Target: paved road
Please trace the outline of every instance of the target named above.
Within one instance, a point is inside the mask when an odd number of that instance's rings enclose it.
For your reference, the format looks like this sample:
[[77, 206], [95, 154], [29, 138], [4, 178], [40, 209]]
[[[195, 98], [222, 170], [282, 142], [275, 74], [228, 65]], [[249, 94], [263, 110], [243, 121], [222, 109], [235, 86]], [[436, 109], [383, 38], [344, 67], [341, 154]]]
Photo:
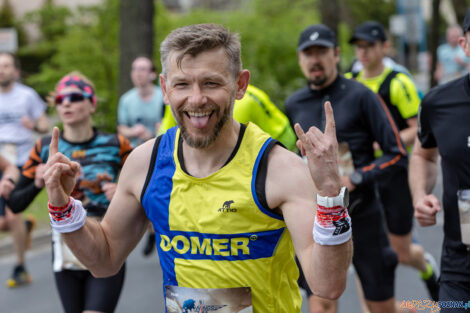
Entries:
[[[44, 245], [28, 253], [27, 265], [34, 278], [34, 282], [28, 286], [11, 290], [4, 287], [3, 283], [0, 287], [0, 313], [39, 313], [62, 312], [55, 286], [51, 269], [51, 253], [49, 245]], [[129, 258], [128, 263], [126, 280], [121, 298], [115, 313], [142, 312], [165, 312], [162, 308], [162, 276], [160, 268], [157, 263], [155, 254], [150, 258], [143, 258], [141, 254], [141, 248], [139, 245]], [[400, 265], [397, 275], [396, 292], [398, 300], [418, 300], [429, 299], [417, 273]], [[416, 227], [415, 236], [435, 257], [440, 255], [442, 236], [442, 223], [440, 220], [439, 225], [429, 228]], [[339, 313], [350, 313], [361, 312], [357, 299], [353, 272], [351, 271], [349, 276], [347, 289], [340, 300]], [[12, 256], [0, 258], [0, 282], [3, 282], [8, 278], [14, 260]], [[302, 313], [308, 313], [305, 304], [302, 309]]]

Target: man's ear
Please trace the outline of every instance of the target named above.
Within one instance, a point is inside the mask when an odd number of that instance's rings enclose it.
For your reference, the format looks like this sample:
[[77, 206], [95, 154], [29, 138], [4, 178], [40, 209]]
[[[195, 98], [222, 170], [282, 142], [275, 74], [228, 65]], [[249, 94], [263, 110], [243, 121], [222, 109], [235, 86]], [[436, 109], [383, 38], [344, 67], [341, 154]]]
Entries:
[[160, 85], [163, 96], [163, 99], [165, 104], [169, 104], [166, 85], [166, 79], [163, 74], [161, 74], [159, 75], [160, 81]]
[[249, 83], [250, 76], [250, 72], [247, 70], [242, 70], [239, 75], [237, 81], [237, 86], [236, 99], [238, 100], [242, 99], [245, 93]]
[[459, 44], [462, 49], [467, 57], [470, 57], [470, 46], [467, 42], [467, 36], [465, 33], [463, 37], [462, 35], [459, 39]]

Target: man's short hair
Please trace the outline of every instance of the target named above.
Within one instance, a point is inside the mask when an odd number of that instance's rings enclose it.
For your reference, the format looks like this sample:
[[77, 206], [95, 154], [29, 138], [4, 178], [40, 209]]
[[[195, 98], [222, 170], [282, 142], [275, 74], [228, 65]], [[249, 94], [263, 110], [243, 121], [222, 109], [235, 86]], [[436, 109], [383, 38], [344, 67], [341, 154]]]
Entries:
[[171, 52], [180, 52], [176, 59], [178, 67], [181, 67], [181, 62], [185, 55], [197, 56], [200, 53], [220, 47], [224, 47], [229, 63], [230, 69], [235, 77], [239, 74], [242, 69], [241, 54], [241, 46], [238, 34], [232, 33], [222, 26], [217, 24], [197, 24], [183, 27], [173, 30], [165, 39], [162, 43], [160, 48], [161, 56], [162, 72], [165, 77], [168, 69], [168, 59]]
[[146, 55], [140, 55], [133, 59], [135, 60], [131, 61], [134, 62], [138, 59], [142, 58], [147, 59], [150, 63], [150, 71], [153, 73], [157, 73], [157, 68], [153, 60], [153, 59]]
[[21, 68], [20, 62], [17, 56], [12, 53], [3, 51], [0, 51], [0, 56], [2, 55], [6, 55], [11, 57], [12, 58], [15, 69], [20, 70]]

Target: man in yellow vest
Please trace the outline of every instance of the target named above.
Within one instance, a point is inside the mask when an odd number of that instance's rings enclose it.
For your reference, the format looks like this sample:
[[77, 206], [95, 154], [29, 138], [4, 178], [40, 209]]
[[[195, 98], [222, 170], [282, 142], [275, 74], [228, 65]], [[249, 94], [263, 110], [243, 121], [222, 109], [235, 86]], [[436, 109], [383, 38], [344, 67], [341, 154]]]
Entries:
[[333, 113], [330, 103], [325, 104], [326, 124], [324, 133], [315, 127], [304, 133], [299, 125], [295, 126], [301, 152], [308, 158], [308, 166], [295, 154], [280, 146], [253, 123], [241, 124], [232, 118], [234, 100], [243, 98], [249, 81], [250, 72], [241, 68], [241, 46], [237, 36], [217, 24], [199, 24], [179, 28], [170, 33], [161, 45], [162, 74], [160, 78], [165, 102], [171, 106], [178, 125], [156, 139], [147, 141], [130, 154], [121, 173], [116, 193], [103, 220], [99, 222], [87, 219], [82, 204], [69, 196], [80, 168], [58, 152], [58, 128], [54, 129], [46, 171], [44, 176], [49, 199], [51, 226], [62, 234], [67, 244], [83, 264], [96, 276], [107, 276], [116, 272], [141, 238], [150, 220], [160, 241], [158, 247], [163, 276], [166, 312], [174, 312], [186, 305], [201, 310], [205, 307], [222, 308], [235, 312], [301, 312], [301, 298], [297, 284], [298, 271], [294, 257], [296, 253], [312, 290], [319, 296], [331, 299], [339, 298], [345, 288], [347, 271], [352, 255], [351, 226], [347, 208], [348, 194], [338, 175], [337, 145]]

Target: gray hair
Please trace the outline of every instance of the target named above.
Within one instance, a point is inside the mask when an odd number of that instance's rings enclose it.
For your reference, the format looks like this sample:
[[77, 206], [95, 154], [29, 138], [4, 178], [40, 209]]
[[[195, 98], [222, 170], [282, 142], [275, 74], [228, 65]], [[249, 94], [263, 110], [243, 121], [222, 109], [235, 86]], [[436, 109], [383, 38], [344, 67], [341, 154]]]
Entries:
[[222, 47], [224, 48], [229, 61], [229, 66], [235, 78], [239, 74], [242, 69], [241, 54], [241, 46], [238, 34], [232, 33], [222, 26], [217, 24], [197, 24], [186, 26], [173, 30], [165, 39], [162, 43], [160, 49], [161, 54], [162, 74], [166, 77], [168, 69], [168, 59], [171, 52], [180, 52], [177, 58], [177, 66], [181, 69], [181, 62], [185, 55], [196, 56], [201, 53], [215, 48]]

